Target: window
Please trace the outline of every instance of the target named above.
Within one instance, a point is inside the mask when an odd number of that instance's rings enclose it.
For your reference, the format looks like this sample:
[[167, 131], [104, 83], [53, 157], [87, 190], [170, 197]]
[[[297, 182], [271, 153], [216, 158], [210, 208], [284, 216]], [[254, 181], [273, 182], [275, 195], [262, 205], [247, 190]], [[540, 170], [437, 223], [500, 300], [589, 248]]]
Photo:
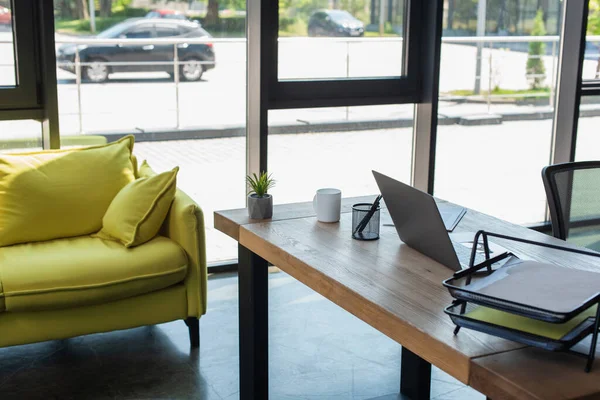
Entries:
[[37, 90], [38, 78], [36, 72], [37, 61], [35, 55], [33, 23], [33, 0], [24, 0], [14, 1], [10, 0], [9, 7], [0, 7], [0, 109], [27, 108], [37, 108], [39, 102]]
[[[58, 51], [65, 57], [59, 61], [58, 78], [59, 113], [62, 138], [81, 138], [90, 141], [96, 138], [113, 140], [128, 134], [136, 134], [134, 150], [139, 162], [146, 160], [155, 171], [162, 172], [179, 165], [178, 186], [197, 202], [204, 212], [207, 244], [207, 258], [209, 262], [237, 259], [237, 243], [213, 228], [213, 211], [221, 209], [245, 207], [246, 115], [246, 95], [245, 3], [243, 1], [222, 32], [216, 32], [214, 27], [205, 28], [212, 34], [225, 37], [211, 39], [210, 43], [195, 36], [206, 36], [206, 31], [187, 22], [144, 20], [123, 23], [137, 25], [109, 27], [95, 38], [84, 32], [78, 35], [56, 35]], [[109, 74], [100, 83], [92, 83], [87, 77], [84, 68], [98, 66], [83, 60], [101, 56], [101, 51], [106, 58], [104, 64], [110, 66]], [[171, 37], [179, 35], [179, 24], [191, 27], [194, 38], [186, 39], [186, 45], [178, 46], [179, 68], [179, 81], [174, 74], [174, 44], [158, 44], [158, 41], [169, 43]], [[70, 8], [62, 10], [63, 1], [55, 0], [56, 26], [72, 25], [81, 20]], [[75, 49], [74, 40], [78, 41], [82, 62], [79, 78], [73, 61]], [[120, 46], [115, 45], [113, 38], [118, 37], [125, 29], [128, 33], [127, 39], [119, 39]], [[128, 38], [144, 38], [144, 43], [140, 44]], [[106, 39], [111, 40], [101, 45], [93, 42]], [[187, 7], [186, 2], [179, 2], [177, 7]], [[114, 20], [124, 19], [123, 15], [115, 15]], [[125, 14], [133, 7], [125, 5]]]
[[[528, 39], [529, 34], [518, 36], [493, 36], [482, 40], [476, 37], [443, 37], [440, 70], [439, 124], [437, 130], [434, 195], [515, 223], [534, 224], [545, 221], [546, 201], [540, 170], [550, 162], [554, 100], [557, 73], [558, 37], [550, 36]], [[534, 12], [525, 16], [527, 25], [538, 29], [530, 34], [539, 37], [535, 32], [550, 31], [556, 21]], [[447, 8], [443, 20], [449, 19]], [[476, 15], [476, 3], [471, 10]]]
[[275, 203], [285, 203], [311, 201], [316, 190], [325, 187], [341, 188], [343, 197], [361, 196], [380, 193], [371, 171], [376, 170], [408, 183], [410, 182], [411, 166], [413, 109], [412, 105], [388, 105], [379, 106], [298, 109], [270, 111], [268, 170], [272, 172], [277, 184], [275, 188], [269, 192], [273, 194]]
[[581, 161], [600, 160], [600, 132], [598, 129], [598, 124], [600, 121], [600, 96], [586, 96], [581, 98], [578, 123], [575, 161]]
[[323, 107], [414, 103], [420, 100], [420, 66], [423, 53], [419, 49], [426, 5], [420, 0], [370, 0], [362, 2], [334, 2], [332, 9], [329, 2], [316, 1], [307, 5], [296, 0], [285, 2], [273, 1], [261, 9], [261, 68], [264, 79], [269, 81], [269, 109], [297, 108], [306, 106]]
[[370, 0], [359, 2], [345, 2], [337, 3], [336, 9], [318, 10], [327, 7], [327, 2], [314, 2], [310, 7], [298, 0], [291, 0], [288, 7], [280, 8], [279, 19], [279, 79], [313, 79], [334, 78], [338, 79], [376, 77], [398, 77], [405, 74], [404, 67], [403, 39], [406, 26], [404, 19], [406, 7], [405, 0]]
[[42, 140], [41, 125], [38, 121], [28, 120], [19, 120], [15, 121], [0, 121], [0, 131], [2, 134], [0, 137], [0, 153], [10, 153], [42, 150]]
[[600, 3], [596, 0], [590, 0], [588, 6], [588, 17], [586, 35], [586, 42], [584, 60], [582, 71], [582, 79], [587, 80], [593, 80], [600, 79]]
[[156, 31], [156, 36], [160, 38], [163, 37], [172, 37], [179, 36], [181, 33], [179, 29], [177, 27], [160, 25], [156, 25], [155, 27]]
[[17, 82], [17, 72], [15, 68], [15, 63], [14, 32], [12, 31], [13, 21], [12, 13], [10, 9], [5, 7], [0, 6], [0, 83], [0, 87], [15, 87]]
[[153, 35], [152, 26], [148, 25], [142, 25], [144, 26], [139, 26], [129, 31], [125, 34], [126, 38], [133, 39], [144, 39], [151, 38]]

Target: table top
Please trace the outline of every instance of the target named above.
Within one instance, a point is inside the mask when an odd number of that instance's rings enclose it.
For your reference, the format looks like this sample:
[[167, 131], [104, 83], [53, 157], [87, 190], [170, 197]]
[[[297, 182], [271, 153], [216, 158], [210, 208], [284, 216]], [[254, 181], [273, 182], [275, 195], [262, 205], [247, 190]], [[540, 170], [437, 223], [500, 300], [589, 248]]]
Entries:
[[[565, 354], [544, 354], [520, 344], [465, 329], [455, 336], [453, 332], [454, 324], [442, 310], [453, 301], [441, 282], [452, 275], [453, 271], [402, 243], [393, 227], [382, 225], [380, 240], [364, 242], [351, 239], [351, 204], [373, 200], [375, 196], [343, 199], [342, 217], [339, 223], [328, 224], [316, 221], [311, 203], [303, 203], [275, 206], [273, 219], [257, 221], [248, 219], [246, 209], [215, 212], [215, 228], [227, 234], [249, 249], [434, 365], [491, 397], [540, 398], [573, 398], [570, 393], [600, 393], [600, 365], [590, 374], [583, 372], [585, 360], [577, 357], [577, 362], [567, 362], [573, 356]], [[479, 229], [548, 243], [565, 244], [560, 240], [492, 217], [469, 209], [454, 232], [474, 232]], [[591, 257], [508, 241], [492, 240], [517, 254], [529, 256], [539, 260], [582, 269], [597, 270], [597, 261]], [[551, 376], [543, 373], [550, 355], [556, 358], [559, 366], [550, 368]], [[568, 391], [575, 377], [580, 384], [578, 390]], [[529, 368], [536, 368], [538, 376], [532, 383]], [[548, 390], [552, 386], [562, 390]]]

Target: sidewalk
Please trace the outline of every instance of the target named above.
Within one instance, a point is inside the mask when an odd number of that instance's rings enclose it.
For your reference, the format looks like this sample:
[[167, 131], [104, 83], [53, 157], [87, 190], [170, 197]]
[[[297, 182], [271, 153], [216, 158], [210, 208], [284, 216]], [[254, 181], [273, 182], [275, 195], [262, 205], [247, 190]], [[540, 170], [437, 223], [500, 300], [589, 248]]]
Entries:
[[[399, 128], [408, 128], [412, 126], [414, 105], [410, 104], [396, 105], [281, 110], [269, 111], [269, 134], [275, 135], [309, 133], [357, 131]], [[191, 120], [198, 123], [177, 129], [164, 122], [164, 115], [150, 113], [142, 119], [145, 124], [144, 129], [121, 128], [113, 130], [103, 127], [101, 123], [94, 124], [94, 129], [87, 130], [84, 134], [105, 136], [110, 141], [126, 135], [134, 134], [137, 142], [236, 137], [245, 136], [245, 119], [240, 115], [232, 115], [225, 112], [219, 114], [199, 115]], [[442, 99], [439, 104], [438, 121], [439, 126], [456, 125], [469, 126], [498, 125], [511, 121], [552, 120], [554, 109], [549, 106], [523, 105], [500, 103], [487, 104], [462, 98]], [[3, 138], [10, 139], [40, 138], [39, 125], [20, 122], [4, 121], [2, 124]], [[600, 104], [581, 104], [581, 118], [600, 116]], [[69, 126], [65, 119], [70, 117], [60, 114], [61, 131], [63, 135], [78, 135]], [[105, 116], [104, 120], [115, 120]]]
[[[269, 134], [275, 135], [288, 134], [355, 131], [412, 127], [413, 121], [413, 105], [392, 105], [390, 106], [358, 107], [323, 109], [284, 110], [272, 111], [269, 116]], [[441, 100], [438, 113], [438, 124], [471, 126], [482, 125], [498, 125], [504, 122], [515, 121], [552, 120], [555, 109], [548, 106], [501, 104], [492, 104], [472, 103], [461, 101], [449, 101]], [[88, 133], [104, 135], [111, 141], [129, 134], [134, 134], [137, 141], [155, 141], [234, 137], [245, 136], [245, 127], [242, 123], [230, 125], [202, 125], [177, 129], [167, 129], [147, 130], [143, 132], [119, 131], [97, 131]], [[600, 116], [600, 104], [582, 104], [580, 117], [593, 117]]]

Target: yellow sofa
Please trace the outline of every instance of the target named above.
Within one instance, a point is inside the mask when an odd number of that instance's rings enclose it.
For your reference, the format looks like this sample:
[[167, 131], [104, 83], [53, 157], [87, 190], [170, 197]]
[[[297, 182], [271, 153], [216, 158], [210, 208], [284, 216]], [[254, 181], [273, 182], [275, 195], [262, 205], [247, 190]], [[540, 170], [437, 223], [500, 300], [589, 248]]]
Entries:
[[0, 246], [0, 347], [24, 344], [161, 323], [180, 319], [185, 321], [189, 329], [191, 346], [199, 347], [199, 319], [206, 311], [206, 282], [207, 278], [203, 214], [197, 204], [179, 189], [158, 236], [139, 246], [128, 248], [117, 242], [101, 239], [92, 234]]

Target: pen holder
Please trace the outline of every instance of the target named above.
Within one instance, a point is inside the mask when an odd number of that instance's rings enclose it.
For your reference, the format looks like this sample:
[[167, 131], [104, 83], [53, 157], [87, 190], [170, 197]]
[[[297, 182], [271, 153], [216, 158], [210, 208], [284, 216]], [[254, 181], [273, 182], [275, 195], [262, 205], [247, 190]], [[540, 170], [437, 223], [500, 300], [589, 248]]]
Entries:
[[352, 238], [359, 240], [374, 240], [379, 239], [380, 223], [380, 206], [378, 206], [372, 216], [367, 220], [369, 212], [372, 206], [372, 203], [359, 203], [352, 206]]

